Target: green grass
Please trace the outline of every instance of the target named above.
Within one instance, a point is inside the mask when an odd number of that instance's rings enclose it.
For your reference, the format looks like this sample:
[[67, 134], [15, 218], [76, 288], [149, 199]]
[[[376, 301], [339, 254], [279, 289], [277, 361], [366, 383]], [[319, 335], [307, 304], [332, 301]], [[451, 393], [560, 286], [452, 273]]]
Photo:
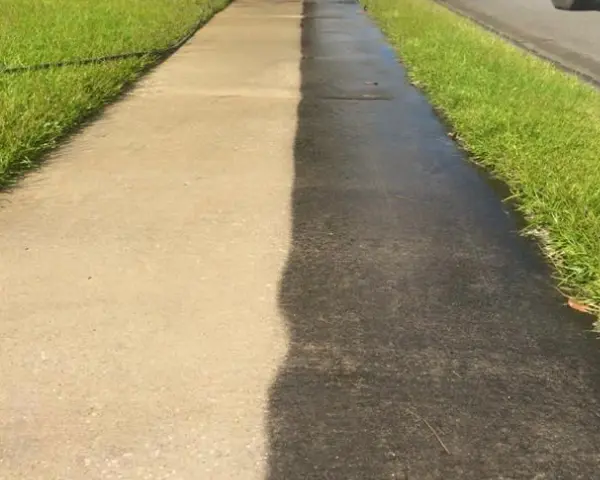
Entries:
[[225, 3], [221, 0], [0, 0], [0, 63], [7, 65], [20, 65], [115, 54], [131, 51], [164, 48], [187, 31], [200, 18], [208, 19], [216, 9]]
[[517, 48], [430, 0], [362, 0], [407, 67], [411, 79], [425, 90], [431, 101], [448, 121], [474, 160], [483, 165], [509, 185], [516, 203], [528, 222], [526, 233], [536, 236], [554, 266], [563, 292], [588, 305], [593, 312], [600, 313], [600, 92], [542, 60]]
[[[16, 66], [163, 48], [173, 43], [182, 36], [199, 20], [207, 21], [213, 14], [227, 4], [229, 0], [0, 0], [0, 66]], [[144, 58], [77, 67], [68, 67], [18, 74], [0, 74], [0, 186], [8, 185], [19, 174], [39, 161], [41, 154], [53, 147], [64, 134], [116, 96], [124, 86], [136, 78], [155, 58]]]

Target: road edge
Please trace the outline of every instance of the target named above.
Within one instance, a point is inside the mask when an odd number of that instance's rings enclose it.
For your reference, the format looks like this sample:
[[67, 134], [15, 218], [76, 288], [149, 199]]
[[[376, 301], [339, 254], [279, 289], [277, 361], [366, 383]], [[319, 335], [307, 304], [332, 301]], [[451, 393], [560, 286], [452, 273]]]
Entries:
[[[573, 51], [561, 48], [545, 48], [538, 43], [544, 41], [532, 35], [528, 35], [518, 31], [507, 24], [481, 12], [477, 12], [462, 4], [462, 0], [432, 0], [447, 9], [465, 18], [506, 41], [542, 59], [551, 63], [556, 67], [565, 72], [576, 76], [583, 81], [600, 89], [600, 65]], [[590, 68], [583, 67], [579, 63], [590, 63]], [[573, 56], [576, 61], [570, 61], [565, 56]], [[596, 72], [592, 70], [596, 67]]]

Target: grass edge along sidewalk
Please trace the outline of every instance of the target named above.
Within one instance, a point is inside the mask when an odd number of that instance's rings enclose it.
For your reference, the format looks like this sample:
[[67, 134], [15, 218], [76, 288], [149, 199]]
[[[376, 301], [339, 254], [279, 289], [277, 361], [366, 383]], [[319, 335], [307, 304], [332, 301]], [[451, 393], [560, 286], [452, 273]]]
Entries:
[[[13, 185], [20, 175], [39, 164], [45, 153], [57, 146], [62, 139], [88, 118], [114, 99], [129, 85], [160, 59], [155, 54], [142, 57], [80, 65], [73, 65], [36, 71], [26, 71], [18, 73], [0, 74], [0, 189]], [[189, 32], [190, 25], [197, 21], [197, 26], [203, 25], [229, 4], [229, 0], [199, 0], [188, 4], [198, 6], [186, 10], [190, 15], [179, 25], [168, 25], [173, 43]], [[64, 39], [69, 43], [86, 42], [75, 35]], [[149, 38], [140, 38], [140, 42], [145, 48]], [[161, 32], [163, 40], [169, 33]], [[125, 37], [132, 32], [123, 31]], [[63, 34], [71, 35], [68, 29]], [[134, 11], [131, 19], [135, 19]]]
[[360, 0], [406, 65], [410, 80], [424, 90], [432, 103], [451, 125], [458, 140], [476, 162], [484, 166], [509, 186], [515, 203], [528, 222], [524, 234], [535, 237], [555, 268], [560, 290], [598, 318], [600, 308], [600, 92], [577, 78], [560, 70], [548, 62], [520, 49], [432, 0]]

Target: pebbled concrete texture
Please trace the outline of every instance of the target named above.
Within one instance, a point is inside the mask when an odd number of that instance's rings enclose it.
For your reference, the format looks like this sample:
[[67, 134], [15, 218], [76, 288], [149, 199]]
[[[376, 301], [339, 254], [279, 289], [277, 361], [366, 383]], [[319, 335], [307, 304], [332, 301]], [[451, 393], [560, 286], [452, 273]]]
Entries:
[[563, 11], [555, 9], [550, 0], [439, 0], [448, 5], [501, 33], [515, 40], [520, 44], [552, 61], [556, 62], [600, 84], [600, 2], [596, 2], [596, 6], [582, 11]]
[[300, 2], [239, 0], [202, 29], [191, 42], [149, 76], [123, 100], [56, 153], [45, 168], [27, 178], [18, 190], [0, 195], [0, 480], [184, 479], [263, 479], [266, 466], [265, 413], [268, 389], [286, 350], [286, 336], [276, 299], [278, 281], [286, 259], [290, 232], [290, 199], [293, 177], [293, 146], [300, 81]]
[[280, 299], [290, 334], [289, 352], [271, 391], [269, 480], [292, 479], [475, 479], [596, 479], [600, 457], [600, 353], [597, 342], [554, 290], [547, 268], [531, 245], [518, 237], [515, 220], [492, 189], [455, 146], [421, 94], [406, 83], [404, 73], [377, 30], [355, 3], [342, 0], [306, 1], [303, 26], [302, 99], [299, 109], [295, 151], [294, 220], [290, 259], [281, 284]]

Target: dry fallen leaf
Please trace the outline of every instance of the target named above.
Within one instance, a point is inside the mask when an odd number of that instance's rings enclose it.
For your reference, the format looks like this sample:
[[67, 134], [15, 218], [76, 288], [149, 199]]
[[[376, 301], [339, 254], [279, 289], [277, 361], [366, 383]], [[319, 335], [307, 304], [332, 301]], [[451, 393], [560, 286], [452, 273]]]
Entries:
[[575, 310], [585, 313], [589, 313], [589, 308], [585, 305], [578, 302], [571, 298], [569, 298], [568, 303], [569, 306]]

